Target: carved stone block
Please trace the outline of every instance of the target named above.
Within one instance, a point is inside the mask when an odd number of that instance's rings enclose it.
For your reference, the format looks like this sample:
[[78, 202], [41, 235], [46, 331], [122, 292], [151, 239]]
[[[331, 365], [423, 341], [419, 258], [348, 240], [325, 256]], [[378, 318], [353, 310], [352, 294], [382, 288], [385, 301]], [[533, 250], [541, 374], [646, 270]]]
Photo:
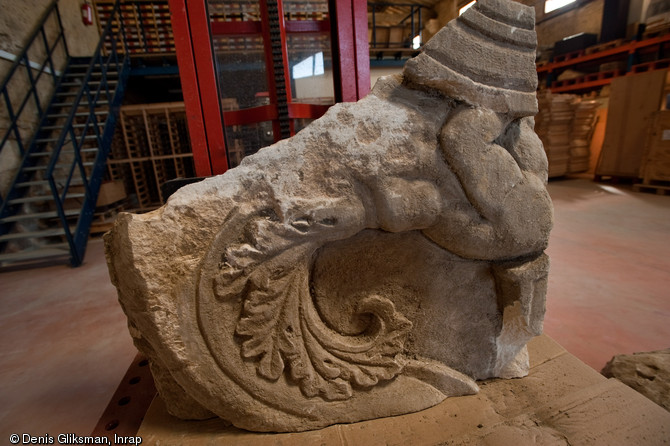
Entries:
[[522, 377], [528, 372], [527, 341], [542, 331], [548, 262], [544, 253], [552, 223], [551, 201], [545, 189], [547, 165], [541, 143], [532, 129], [535, 110], [534, 23], [533, 9], [508, 0], [480, 0], [468, 12], [434, 36], [421, 55], [407, 63], [402, 76], [381, 78], [369, 96], [357, 103], [338, 104], [294, 137], [263, 149], [223, 175], [180, 189], [163, 208], [144, 215], [122, 214], [105, 238], [109, 269], [137, 347], [150, 358], [158, 389], [172, 414], [184, 418], [220, 417], [241, 428], [258, 431], [298, 431], [422, 410], [450, 396], [477, 393], [476, 379]]

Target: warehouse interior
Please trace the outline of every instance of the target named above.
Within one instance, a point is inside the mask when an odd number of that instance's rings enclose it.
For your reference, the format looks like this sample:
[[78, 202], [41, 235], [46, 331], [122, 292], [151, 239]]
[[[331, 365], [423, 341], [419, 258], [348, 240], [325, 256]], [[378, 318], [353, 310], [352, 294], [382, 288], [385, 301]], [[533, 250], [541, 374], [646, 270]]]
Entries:
[[[116, 390], [139, 360], [108, 274], [102, 238], [120, 212], [146, 213], [160, 207], [176, 187], [199, 178], [221, 174], [265, 146], [295, 134], [337, 102], [353, 102], [365, 96], [379, 77], [400, 73], [406, 61], [420, 53], [422, 45], [470, 4], [462, 0], [424, 0], [348, 1], [349, 7], [367, 17], [364, 29], [335, 15], [340, 1], [281, 0], [285, 22], [281, 45], [262, 35], [264, 9], [255, 1], [204, 0], [190, 3], [187, 24], [174, 11], [184, 0], [31, 0], [22, 2], [0, 1], [0, 79], [4, 79], [1, 124], [0, 189], [3, 205], [0, 217], [0, 298], [5, 310], [0, 318], [3, 343], [0, 438], [27, 431], [33, 435], [113, 431], [121, 418], [108, 418], [110, 406], [123, 406]], [[670, 2], [661, 0], [522, 0], [536, 12], [539, 112], [534, 121], [549, 162], [548, 190], [554, 204], [554, 227], [547, 251], [551, 259], [544, 333], [597, 372], [615, 355], [666, 349], [670, 338], [669, 260], [670, 232], [670, 76]], [[97, 53], [106, 54], [102, 77], [85, 68]], [[81, 102], [71, 109], [52, 110], [68, 96]], [[284, 50], [283, 66], [272, 61], [272, 52]], [[84, 104], [99, 99], [102, 108], [89, 112]], [[144, 413], [135, 413], [130, 430], [138, 428]], [[46, 153], [59, 153], [45, 162], [38, 155]], [[199, 110], [198, 126], [192, 123], [193, 110]], [[120, 53], [120, 42], [124, 42], [123, 58], [106, 56]], [[77, 92], [83, 82], [90, 89]]]

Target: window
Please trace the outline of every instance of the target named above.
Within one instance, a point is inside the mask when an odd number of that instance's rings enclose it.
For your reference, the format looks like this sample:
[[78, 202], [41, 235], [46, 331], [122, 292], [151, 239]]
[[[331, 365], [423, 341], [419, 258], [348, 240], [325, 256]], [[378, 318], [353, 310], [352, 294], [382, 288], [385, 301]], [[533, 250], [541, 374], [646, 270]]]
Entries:
[[459, 16], [461, 15], [468, 9], [475, 4], [475, 0], [474, 0], [459, 9]]
[[314, 55], [307, 58], [293, 66], [293, 78], [298, 79], [315, 76], [322, 75], [324, 74], [324, 65], [323, 52], [319, 52]]
[[415, 49], [419, 49], [421, 45], [421, 35], [419, 34], [413, 38], [412, 44], [412, 48]]
[[546, 0], [545, 3], [544, 13], [548, 13], [563, 7], [567, 5], [575, 2], [577, 0]]

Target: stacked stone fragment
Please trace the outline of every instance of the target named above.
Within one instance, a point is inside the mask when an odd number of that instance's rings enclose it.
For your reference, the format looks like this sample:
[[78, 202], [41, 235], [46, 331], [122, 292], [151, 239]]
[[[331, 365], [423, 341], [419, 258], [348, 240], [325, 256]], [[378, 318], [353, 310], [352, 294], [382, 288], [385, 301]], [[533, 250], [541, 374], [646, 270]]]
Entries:
[[590, 145], [596, 121], [596, 113], [598, 106], [598, 102], [594, 100], [579, 100], [574, 107], [574, 117], [572, 123], [572, 128], [570, 146], [570, 156], [568, 170], [569, 173], [575, 173], [588, 171], [590, 158]]

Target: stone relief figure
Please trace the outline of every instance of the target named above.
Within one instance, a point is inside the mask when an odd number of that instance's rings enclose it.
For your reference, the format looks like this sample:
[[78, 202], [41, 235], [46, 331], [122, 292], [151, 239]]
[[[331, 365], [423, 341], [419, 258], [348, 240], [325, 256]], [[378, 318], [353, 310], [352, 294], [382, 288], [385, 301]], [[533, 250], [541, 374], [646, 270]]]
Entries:
[[338, 104], [294, 137], [263, 149], [223, 175], [180, 189], [162, 208], [145, 215], [122, 214], [105, 238], [109, 269], [137, 347], [149, 357], [157, 387], [172, 415], [197, 420], [217, 415], [240, 428], [258, 431], [298, 431], [422, 410], [451, 396], [477, 393], [477, 379], [521, 377], [528, 373], [527, 341], [542, 331], [548, 260], [544, 253], [552, 223], [552, 206], [545, 188], [547, 165], [541, 143], [533, 131], [536, 97], [534, 9], [506, 0], [481, 0], [433, 37], [420, 55], [409, 61], [400, 75], [380, 79], [369, 96], [356, 103]]

